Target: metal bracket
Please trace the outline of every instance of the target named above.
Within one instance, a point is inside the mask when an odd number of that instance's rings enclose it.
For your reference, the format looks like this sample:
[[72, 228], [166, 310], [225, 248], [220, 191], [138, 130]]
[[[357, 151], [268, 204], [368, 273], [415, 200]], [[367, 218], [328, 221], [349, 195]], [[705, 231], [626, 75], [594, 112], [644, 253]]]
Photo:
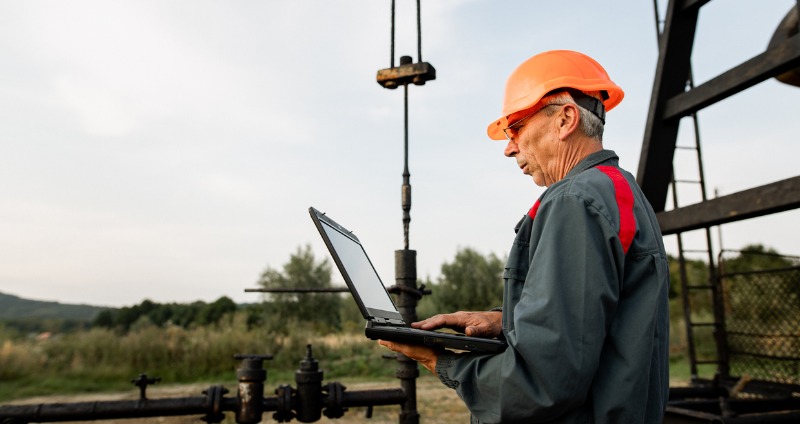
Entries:
[[325, 401], [326, 407], [323, 413], [326, 417], [333, 419], [342, 417], [348, 408], [342, 406], [344, 396], [345, 386], [338, 382], [332, 382], [323, 387], [323, 393], [326, 394]]
[[411, 63], [412, 59], [409, 55], [400, 57], [400, 66], [391, 68], [382, 69], [377, 72], [377, 82], [386, 89], [395, 89], [400, 86], [412, 83], [416, 85], [425, 85], [425, 82], [436, 79], [436, 70], [430, 63], [426, 62]]
[[229, 393], [229, 390], [221, 386], [210, 386], [207, 390], [201, 391], [206, 397], [206, 403], [207, 411], [205, 416], [200, 420], [210, 423], [221, 423], [225, 418], [222, 406], [223, 398], [225, 394]]
[[146, 394], [146, 390], [148, 385], [152, 384], [156, 384], [161, 381], [160, 377], [149, 378], [146, 373], [142, 373], [136, 378], [130, 381], [133, 384], [139, 387], [140, 393], [140, 400], [147, 400]]
[[278, 422], [286, 422], [290, 421], [295, 417], [295, 413], [292, 411], [293, 405], [292, 400], [294, 389], [289, 385], [281, 385], [275, 390], [278, 400], [278, 406], [277, 411], [273, 414], [273, 418]]
[[415, 289], [410, 287], [398, 285], [393, 285], [387, 288], [387, 292], [394, 294], [399, 294], [404, 293], [413, 296], [416, 300], [420, 300], [424, 295], [428, 295], [432, 293], [430, 289], [426, 289], [424, 284], [420, 285], [419, 289]]

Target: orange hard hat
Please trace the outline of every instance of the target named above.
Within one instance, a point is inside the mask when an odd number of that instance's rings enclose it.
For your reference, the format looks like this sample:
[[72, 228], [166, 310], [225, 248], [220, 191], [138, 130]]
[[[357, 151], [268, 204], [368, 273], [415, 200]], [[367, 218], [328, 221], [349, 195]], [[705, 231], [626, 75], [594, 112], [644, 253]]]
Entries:
[[567, 50], [554, 50], [535, 55], [524, 62], [512, 72], [507, 81], [503, 106], [502, 116], [488, 125], [487, 132], [490, 138], [496, 140], [505, 140], [503, 129], [509, 126], [508, 118], [513, 114], [533, 107], [546, 95], [554, 90], [571, 88], [584, 92], [603, 92], [603, 106], [607, 112], [620, 103], [624, 95], [623, 90], [612, 81], [603, 67], [593, 59], [581, 53]]

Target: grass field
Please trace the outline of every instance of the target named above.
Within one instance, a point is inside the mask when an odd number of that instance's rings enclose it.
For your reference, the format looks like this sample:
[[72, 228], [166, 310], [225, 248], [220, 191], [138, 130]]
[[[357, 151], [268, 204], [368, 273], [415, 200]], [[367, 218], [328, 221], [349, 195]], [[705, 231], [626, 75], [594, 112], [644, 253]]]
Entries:
[[[324, 383], [340, 381], [351, 391], [400, 387], [395, 377], [395, 361], [382, 358], [389, 351], [365, 339], [359, 329], [323, 335], [299, 331], [285, 337], [265, 337], [263, 330], [245, 330], [240, 321], [235, 322], [212, 328], [142, 327], [123, 335], [104, 330], [94, 330], [40, 340], [27, 338], [0, 337], [0, 404], [22, 403], [34, 404], [138, 399], [138, 389], [129, 382], [142, 372], [162, 378], [162, 383], [148, 388], [148, 398], [203, 396], [202, 391], [212, 385], [222, 385], [235, 394], [237, 361], [232, 358], [235, 353], [274, 353], [275, 359], [264, 364], [268, 372], [264, 395], [271, 396], [280, 384], [294, 385], [294, 372], [306, 353], [306, 344], [313, 342], [314, 355], [325, 374]], [[423, 369], [417, 385], [417, 401], [422, 423], [464, 423], [470, 415], [454, 391], [447, 388]], [[367, 420], [364, 408], [348, 411], [343, 418], [334, 421], [356, 423], [398, 423], [399, 406], [375, 407], [372, 419]], [[685, 385], [689, 378], [689, 370], [680, 348], [676, 345], [671, 366], [672, 385]], [[175, 417], [168, 418], [131, 419], [103, 422], [135, 423], [170, 423], [199, 422], [199, 417]], [[264, 415], [264, 422], [274, 421], [270, 412]], [[322, 422], [333, 422], [323, 417]]]

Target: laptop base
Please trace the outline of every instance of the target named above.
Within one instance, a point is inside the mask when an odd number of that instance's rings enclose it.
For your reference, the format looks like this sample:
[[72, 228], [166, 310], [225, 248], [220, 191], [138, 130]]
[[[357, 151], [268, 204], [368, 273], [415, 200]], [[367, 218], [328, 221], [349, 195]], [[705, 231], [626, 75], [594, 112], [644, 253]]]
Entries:
[[423, 345], [434, 348], [442, 348], [483, 353], [498, 353], [504, 351], [507, 347], [506, 343], [497, 339], [485, 339], [472, 337], [457, 333], [448, 333], [403, 327], [377, 325], [368, 321], [365, 328], [365, 335], [369, 338], [375, 340], [384, 340], [414, 345], [419, 345], [421, 340]]

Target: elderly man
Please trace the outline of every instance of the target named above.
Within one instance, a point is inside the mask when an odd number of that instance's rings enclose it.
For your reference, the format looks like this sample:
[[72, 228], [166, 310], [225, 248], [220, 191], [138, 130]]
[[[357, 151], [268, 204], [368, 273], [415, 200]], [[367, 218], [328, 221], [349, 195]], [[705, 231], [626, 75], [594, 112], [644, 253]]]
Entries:
[[539, 54], [522, 63], [507, 80], [502, 116], [488, 125], [489, 138], [509, 141], [504, 151], [537, 185], [549, 187], [518, 224], [504, 274], [504, 298], [502, 308], [484, 312], [460, 312], [435, 316], [411, 325], [422, 329], [453, 328], [472, 336], [505, 338], [509, 347], [501, 354], [460, 353], [381, 341], [382, 345], [416, 359], [448, 386], [455, 389], [470, 410], [473, 422], [661, 423], [668, 396], [668, 264], [659, 227], [651, 207], [630, 173], [619, 168], [617, 155], [601, 145], [606, 113], [622, 101], [623, 92], [595, 60], [578, 52], [559, 50]]

